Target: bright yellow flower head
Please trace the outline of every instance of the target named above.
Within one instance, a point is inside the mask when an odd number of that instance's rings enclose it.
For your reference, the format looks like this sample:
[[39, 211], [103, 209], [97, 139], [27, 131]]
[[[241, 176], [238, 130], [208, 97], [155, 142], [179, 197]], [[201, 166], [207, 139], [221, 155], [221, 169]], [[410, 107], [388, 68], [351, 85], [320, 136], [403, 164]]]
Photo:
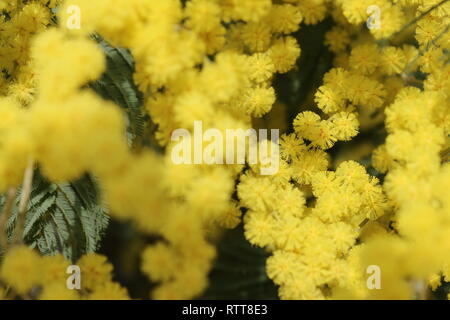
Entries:
[[10, 250], [4, 258], [0, 271], [0, 276], [5, 282], [13, 287], [19, 294], [25, 294], [34, 286], [41, 284], [42, 280], [41, 276], [42, 268], [41, 270], [42, 260], [38, 254], [33, 250], [25, 246], [18, 246]]
[[114, 267], [108, 262], [106, 257], [98, 254], [91, 253], [81, 257], [77, 264], [80, 268], [82, 276], [81, 279], [81, 287], [85, 289], [91, 290], [95, 290], [100, 287], [104, 285], [110, 281], [112, 276], [111, 273]]

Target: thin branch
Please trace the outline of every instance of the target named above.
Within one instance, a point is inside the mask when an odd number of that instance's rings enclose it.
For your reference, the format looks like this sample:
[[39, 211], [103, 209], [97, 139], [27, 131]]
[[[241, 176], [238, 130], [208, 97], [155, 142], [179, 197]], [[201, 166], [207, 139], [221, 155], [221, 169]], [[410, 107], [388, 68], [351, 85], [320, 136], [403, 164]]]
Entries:
[[24, 175], [20, 201], [19, 204], [19, 208], [17, 216], [17, 221], [15, 230], [14, 235], [14, 243], [17, 244], [22, 243], [23, 239], [23, 230], [25, 221], [25, 217], [30, 196], [32, 187], [32, 183], [34, 170], [34, 162], [32, 158], [30, 158], [26, 169]]
[[6, 224], [11, 213], [11, 210], [13, 206], [16, 194], [16, 188], [9, 188], [6, 197], [2, 212], [0, 218], [0, 246], [4, 249], [7, 247], [8, 243], [8, 239], [6, 229]]
[[436, 9], [450, 0], [442, 0], [442, 1], [434, 5], [424, 12], [415, 18], [405, 25], [398, 31], [391, 35], [388, 39], [390, 39], [394, 38], [399, 35], [407, 29], [418, 22], [420, 20]]
[[366, 218], [359, 224], [359, 228], [361, 228], [365, 226], [369, 221], [369, 220], [370, 219]]
[[426, 48], [419, 51], [418, 55], [412, 60], [408, 62], [408, 63], [405, 67], [403, 73], [408, 72], [409, 68], [421, 57], [430, 50], [433, 46], [437, 47], [437, 46], [436, 42], [440, 40], [449, 30], [450, 32], [450, 24], [448, 25], [447, 25], [445, 29], [427, 44]]

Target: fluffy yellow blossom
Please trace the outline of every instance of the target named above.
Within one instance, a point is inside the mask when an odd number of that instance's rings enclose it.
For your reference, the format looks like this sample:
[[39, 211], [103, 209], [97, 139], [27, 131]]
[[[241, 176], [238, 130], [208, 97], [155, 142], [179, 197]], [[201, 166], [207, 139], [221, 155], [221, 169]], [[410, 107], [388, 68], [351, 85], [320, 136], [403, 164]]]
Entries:
[[83, 275], [81, 279], [81, 286], [85, 289], [90, 289], [95, 291], [98, 287], [104, 285], [110, 281], [112, 276], [111, 273], [113, 269], [112, 265], [108, 262], [106, 257], [98, 254], [91, 253], [83, 256], [77, 263]]
[[127, 290], [119, 285], [118, 283], [112, 282], [106, 282], [106, 283], [102, 285], [95, 288], [94, 292], [90, 294], [88, 299], [91, 300], [130, 300]]
[[293, 171], [293, 178], [298, 182], [302, 184], [310, 184], [312, 177], [316, 172], [325, 170], [328, 166], [328, 158], [327, 153], [322, 150], [318, 149], [311, 149], [305, 152], [304, 152], [292, 161]]
[[301, 50], [297, 42], [294, 38], [290, 37], [287, 37], [276, 40], [270, 48], [269, 51], [270, 56], [277, 72], [281, 73], [285, 73], [291, 69], [295, 64], [299, 56], [300, 56]]
[[359, 122], [355, 114], [353, 113], [340, 112], [333, 115], [329, 120], [333, 126], [333, 134], [338, 140], [342, 140], [346, 141], [352, 138], [357, 135], [358, 131]]
[[271, 11], [268, 16], [268, 20], [270, 24], [273, 31], [278, 33], [282, 33], [289, 34], [298, 30], [303, 19], [303, 16], [300, 8], [296, 6], [288, 4], [281, 5], [273, 5]]
[[[0, 0], [0, 190], [5, 194], [0, 220], [1, 244], [6, 253], [0, 264], [0, 288], [0, 298], [120, 300], [129, 298], [128, 289], [115, 282], [112, 263], [91, 248], [76, 248], [88, 254], [74, 257], [69, 247], [79, 225], [64, 213], [71, 230], [59, 230], [63, 221], [55, 220], [51, 230], [59, 235], [70, 233], [70, 239], [54, 240], [56, 248], [43, 257], [31, 249], [47, 245], [34, 240], [41, 235], [40, 227], [52, 222], [55, 206], [63, 211], [83, 209], [79, 216], [88, 243], [95, 226], [83, 225], [96, 213], [87, 204], [92, 198], [126, 229], [134, 244], [125, 256], [125, 271], [139, 268], [156, 287], [144, 298], [167, 299], [189, 299], [199, 297], [209, 287], [209, 276], [221, 252], [215, 245], [227, 245], [222, 228], [237, 228], [251, 245], [263, 248], [269, 256], [263, 265], [282, 299], [417, 299], [419, 283], [437, 291], [450, 277], [449, 141], [450, 125], [449, 2], [434, 0], [167, 0], [161, 1], [109, 0]], [[249, 156], [238, 154], [236, 145], [221, 145], [217, 159], [224, 160], [226, 151], [245, 159], [236, 164], [176, 164], [171, 157], [177, 146], [172, 134], [178, 129], [195, 136], [195, 123], [201, 122], [203, 127], [225, 136], [228, 129], [279, 129], [280, 141], [261, 141], [249, 147], [259, 149], [260, 163], [252, 163]], [[74, 263], [81, 268], [81, 290], [69, 290], [65, 285], [67, 265]], [[380, 266], [383, 282], [381, 291], [367, 288], [367, 266]], [[22, 217], [27, 225], [23, 245], [9, 243], [12, 228], [23, 228]], [[277, 160], [277, 172], [272, 175], [260, 175], [268, 160]], [[196, 147], [207, 147], [209, 143], [192, 138], [189, 152], [200, 154]], [[98, 190], [84, 194], [83, 180], [92, 180]], [[74, 189], [73, 193], [59, 190], [61, 183]], [[80, 8], [81, 20], [77, 28], [76, 9]], [[17, 193], [19, 210], [10, 196]], [[269, 156], [263, 152], [279, 150], [279, 154]], [[9, 217], [20, 210], [19, 219]], [[43, 191], [45, 183], [54, 191]], [[37, 175], [30, 182], [30, 171]]]
[[403, 51], [399, 48], [392, 47], [383, 48], [381, 55], [381, 67], [384, 73], [388, 75], [392, 75], [397, 73], [401, 73], [405, 67], [406, 61]]
[[243, 101], [243, 108], [250, 114], [256, 117], [260, 117], [269, 112], [276, 99], [274, 89], [271, 87], [267, 88], [260, 86], [249, 90], [246, 94]]
[[[6, 191], [7, 187], [17, 186], [21, 183], [24, 171], [28, 160], [31, 155], [34, 146], [30, 136], [29, 124], [27, 124], [28, 114], [18, 105], [12, 101], [7, 99], [0, 99], [0, 116], [3, 120], [0, 126], [1, 137], [0, 160], [0, 173], [1, 179], [0, 186], [0, 190]], [[23, 130], [16, 130], [19, 126]]]
[[325, 18], [326, 16], [326, 1], [322, 0], [314, 0], [310, 1], [298, 1], [298, 5], [301, 12], [304, 17], [305, 24], [315, 24], [319, 22]]
[[[61, 255], [56, 255], [54, 256], [44, 256], [42, 259], [42, 265], [43, 271], [42, 282], [45, 288], [47, 283], [51, 284], [52, 283], [65, 283], [67, 278], [67, 272], [66, 274], [67, 267], [71, 264]], [[55, 289], [57, 291], [59, 290], [56, 286]], [[52, 289], [49, 290], [52, 291]]]
[[175, 119], [180, 125], [182, 127], [191, 129], [195, 121], [207, 121], [211, 118], [214, 113], [213, 105], [207, 96], [200, 94], [196, 92], [190, 92], [183, 95], [180, 95], [174, 105]]
[[342, 109], [345, 101], [343, 95], [339, 91], [339, 89], [331, 86], [320, 86], [315, 95], [315, 101], [320, 109], [326, 113], [330, 113], [338, 111]]
[[377, 45], [372, 43], [366, 44], [356, 46], [352, 49], [351, 54], [349, 59], [349, 63], [353, 71], [363, 74], [368, 75], [372, 74], [379, 65], [378, 57], [379, 55], [379, 51]]
[[40, 300], [79, 300], [80, 298], [79, 294], [78, 294], [77, 290], [72, 290], [67, 288], [65, 282], [55, 282], [45, 286], [42, 292], [39, 297]]
[[233, 20], [241, 20], [252, 22], [260, 20], [264, 16], [269, 12], [271, 5], [271, 0], [241, 0], [243, 1], [235, 0], [220, 0], [219, 2], [222, 6], [225, 11], [224, 13], [231, 16]]
[[1, 279], [14, 288], [19, 294], [26, 294], [32, 287], [41, 283], [41, 267], [42, 261], [39, 255], [33, 250], [25, 246], [19, 246], [10, 250], [4, 258], [1, 265], [0, 274]]
[[248, 58], [249, 67], [251, 71], [250, 78], [254, 81], [258, 83], [263, 83], [271, 78], [275, 70], [273, 69], [275, 68], [269, 55], [265, 54], [255, 54]]

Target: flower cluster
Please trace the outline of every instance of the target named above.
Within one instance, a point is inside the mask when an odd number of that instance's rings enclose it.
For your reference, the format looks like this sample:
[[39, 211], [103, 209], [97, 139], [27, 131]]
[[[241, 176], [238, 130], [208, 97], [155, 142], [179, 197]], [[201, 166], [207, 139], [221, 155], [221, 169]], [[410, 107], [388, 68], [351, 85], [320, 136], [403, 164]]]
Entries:
[[11, 299], [19, 296], [26, 299], [55, 300], [76, 300], [80, 299], [95, 300], [124, 300], [129, 299], [127, 290], [112, 280], [112, 275], [113, 267], [107, 260], [105, 256], [99, 255], [94, 253], [83, 256], [77, 263], [83, 276], [80, 277], [82, 290], [68, 289], [66, 282], [68, 275], [66, 273], [70, 264], [62, 255], [48, 256], [41, 256], [33, 250], [25, 246], [18, 246], [10, 249], [4, 258], [0, 270], [0, 280], [6, 284], [8, 289], [0, 292], [0, 299]]
[[[208, 286], [208, 276], [217, 255], [214, 242], [220, 240], [221, 230], [243, 224], [246, 240], [271, 254], [266, 263], [267, 276], [279, 287], [279, 296], [284, 299], [367, 298], [415, 298], [411, 282], [429, 281], [431, 289], [439, 287], [442, 276], [450, 282], [450, 213], [448, 149], [450, 145], [450, 33], [449, 29], [450, 3], [435, 0], [111, 0], [0, 0], [0, 192], [19, 187], [30, 162], [39, 167], [45, 178], [53, 182], [75, 181], [87, 172], [97, 178], [103, 200], [115, 220], [129, 221], [141, 232], [158, 238], [141, 251], [140, 270], [158, 286], [149, 295], [157, 299], [187, 299], [199, 296]], [[112, 265], [102, 256], [91, 252], [76, 261], [82, 272], [82, 291], [70, 291], [65, 286], [67, 262], [61, 255], [43, 257], [25, 246], [10, 246], [0, 264], [0, 298], [79, 299], [128, 299], [128, 291], [112, 280]], [[225, 135], [228, 129], [250, 129], [261, 123], [278, 122], [285, 132], [280, 139], [279, 171], [270, 177], [258, 174], [261, 164], [191, 165], [172, 162], [172, 132], [180, 127], [192, 132], [196, 121]], [[127, 50], [132, 54], [133, 80], [142, 96], [146, 133], [155, 147], [130, 145], [127, 136], [128, 120], [122, 108], [96, 94], [90, 87], [109, 68], [103, 51], [94, 39], [98, 36], [112, 46]], [[302, 51], [298, 42], [301, 25], [311, 28], [327, 19], [331, 26], [324, 35], [324, 46], [335, 56], [320, 85], [310, 93], [304, 106], [294, 106], [294, 121], [285, 121], [286, 112], [273, 81], [302, 65], [297, 63]], [[382, 269], [383, 289], [370, 291], [366, 284], [366, 267], [377, 264]], [[367, 28], [370, 5], [379, 8], [379, 28]], [[70, 28], [66, 22], [73, 18], [73, 7], [79, 8], [80, 28]], [[277, 148], [274, 141], [266, 143], [265, 148]]]
[[[184, 8], [178, 0], [152, 2], [152, 1], [116, 1], [113, 6], [107, 1], [66, 1], [58, 8], [60, 27], [42, 32], [32, 40], [30, 57], [35, 82], [24, 110], [10, 94], [2, 103], [2, 110], [11, 121], [5, 125], [2, 152], [3, 190], [20, 184], [27, 159], [34, 159], [46, 177], [53, 181], [66, 181], [78, 178], [85, 172], [90, 172], [99, 178], [104, 197], [114, 218], [134, 221], [141, 231], [163, 236], [165, 242], [150, 246], [142, 254], [142, 270], [152, 279], [163, 284], [152, 293], [155, 298], [188, 298], [198, 295], [207, 287], [207, 275], [216, 252], [206, 237], [216, 226], [233, 227], [239, 223], [241, 213], [232, 199], [235, 178], [242, 166], [175, 166], [169, 156], [163, 158], [151, 151], [136, 153], [130, 152], [125, 139], [125, 119], [117, 107], [97, 96], [84, 86], [100, 76], [106, 65], [101, 51], [89, 35], [95, 31], [112, 44], [129, 49], [135, 60], [136, 69], [134, 79], [144, 97], [145, 107], [158, 129], [155, 135], [160, 145], [170, 150], [170, 134], [176, 127], [192, 128], [193, 121], [200, 120], [206, 125], [223, 129], [251, 127], [251, 116], [260, 117], [270, 111], [275, 100], [275, 90], [270, 86], [274, 73], [284, 73], [293, 67], [300, 53], [299, 45], [289, 34], [297, 30], [303, 18], [300, 8], [290, 4], [272, 5], [271, 1], [238, 1], [229, 4], [205, 0], [191, 1]], [[74, 5], [81, 9], [82, 28], [69, 30], [63, 22], [70, 18], [68, 8]], [[46, 12], [56, 4], [30, 3]], [[5, 9], [12, 14], [21, 8], [12, 4]], [[75, 70], [66, 69], [70, 65], [78, 66]], [[7, 22], [13, 26], [14, 18]], [[6, 60], [12, 64], [21, 62]], [[38, 23], [43, 27], [49, 23]]]
[[[311, 110], [300, 112], [293, 122], [294, 133], [284, 135], [281, 142], [281, 154], [286, 167], [279, 175], [284, 177], [261, 178], [249, 172], [241, 177], [238, 192], [242, 205], [250, 210], [245, 215], [245, 235], [251, 243], [265, 248], [272, 253], [267, 262], [267, 274], [279, 287], [280, 297], [290, 299], [357, 298], [409, 299], [416, 297], [413, 288], [414, 281], [429, 279], [433, 290], [440, 284], [441, 274], [448, 280], [447, 228], [450, 209], [448, 205], [448, 165], [444, 162], [449, 143], [449, 66], [446, 57], [449, 46], [446, 24], [448, 20], [448, 2], [438, 10], [428, 12], [439, 1], [403, 1], [394, 6], [389, 1], [335, 1], [331, 7], [331, 14], [337, 24], [326, 34], [325, 43], [335, 55], [334, 68], [324, 75], [323, 82], [314, 95], [314, 101], [320, 112]], [[384, 181], [382, 189], [379, 179], [368, 175], [362, 166], [353, 161], [329, 163], [329, 155], [324, 151], [333, 147], [337, 141], [348, 141], [362, 131], [367, 132], [384, 123], [388, 135], [386, 142], [373, 150], [373, 165]], [[366, 7], [374, 3], [379, 6], [383, 15], [381, 22], [382, 28], [363, 31], [360, 26], [367, 21]], [[381, 266], [383, 281], [383, 290], [367, 290], [365, 272], [368, 265]], [[421, 18], [425, 12], [424, 17], [410, 33], [420, 43], [418, 47], [402, 43], [399, 32], [405, 24], [416, 16]], [[418, 70], [425, 74], [423, 82], [415, 79]], [[330, 165], [335, 167], [335, 171], [326, 171]]]

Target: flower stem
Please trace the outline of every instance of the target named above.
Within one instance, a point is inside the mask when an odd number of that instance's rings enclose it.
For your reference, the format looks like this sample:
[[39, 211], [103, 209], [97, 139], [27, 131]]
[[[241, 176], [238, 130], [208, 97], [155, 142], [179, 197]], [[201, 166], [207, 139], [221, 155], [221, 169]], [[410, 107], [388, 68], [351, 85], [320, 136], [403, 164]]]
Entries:
[[6, 229], [5, 227], [9, 217], [11, 213], [11, 210], [13, 206], [16, 194], [16, 188], [9, 188], [6, 197], [2, 212], [0, 218], [0, 246], [4, 251], [7, 247], [8, 243], [8, 239]]
[[23, 230], [25, 221], [25, 217], [30, 196], [32, 187], [32, 183], [34, 170], [34, 162], [32, 158], [30, 158], [26, 169], [24, 175], [20, 201], [19, 204], [19, 208], [17, 217], [17, 221], [14, 236], [14, 243], [17, 244], [22, 243], [23, 239]]

